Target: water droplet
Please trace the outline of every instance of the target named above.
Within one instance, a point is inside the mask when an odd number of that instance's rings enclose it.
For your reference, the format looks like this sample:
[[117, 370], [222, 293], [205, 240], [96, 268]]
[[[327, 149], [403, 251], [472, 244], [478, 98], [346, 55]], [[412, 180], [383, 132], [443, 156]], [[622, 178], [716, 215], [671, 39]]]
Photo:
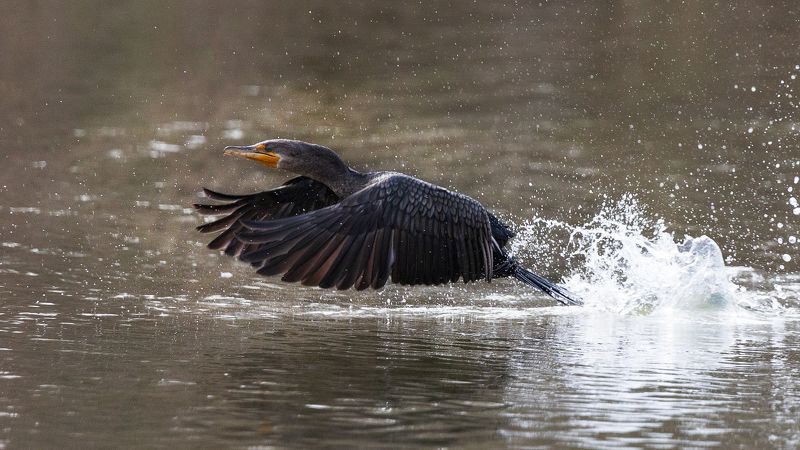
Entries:
[[788, 262], [789, 262], [793, 259], [792, 258], [789, 254], [783, 254], [782, 257], [783, 261]]

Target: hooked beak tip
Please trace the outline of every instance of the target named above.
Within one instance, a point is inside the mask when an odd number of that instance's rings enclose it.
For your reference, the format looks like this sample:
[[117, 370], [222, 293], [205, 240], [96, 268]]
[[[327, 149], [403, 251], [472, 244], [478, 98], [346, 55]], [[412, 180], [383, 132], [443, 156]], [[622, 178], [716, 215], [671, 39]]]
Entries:
[[245, 152], [250, 152], [253, 150], [252, 146], [225, 146], [223, 155], [243, 156]]

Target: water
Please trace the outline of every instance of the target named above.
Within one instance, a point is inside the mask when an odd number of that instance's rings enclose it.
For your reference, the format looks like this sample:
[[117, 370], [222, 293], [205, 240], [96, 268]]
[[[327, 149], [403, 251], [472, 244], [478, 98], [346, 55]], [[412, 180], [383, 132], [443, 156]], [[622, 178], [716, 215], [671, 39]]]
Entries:
[[[0, 150], [0, 448], [339, 446], [352, 447], [651, 447], [794, 448], [800, 445], [800, 279], [797, 201], [800, 178], [798, 90], [797, 5], [747, 1], [729, 5], [641, 4], [450, 5], [434, 3], [412, 9], [390, 2], [296, 5], [161, 3], [39, 5], [31, 1], [0, 5]], [[585, 308], [566, 308], [509, 280], [434, 288], [389, 287], [378, 292], [321, 291], [254, 276], [250, 268], [207, 250], [192, 208], [201, 186], [244, 193], [281, 183], [287, 176], [222, 156], [222, 146], [281, 136], [329, 144], [357, 168], [399, 170], [459, 190], [480, 200], [519, 230], [512, 249], [525, 263], [585, 298]]]
[[[564, 247], [556, 252], [560, 258], [571, 262], [572, 268], [565, 282], [572, 291], [586, 298], [586, 306], [622, 314], [646, 314], [666, 310], [736, 310], [740, 308], [760, 310], [778, 313], [785, 312], [784, 304], [794, 304], [795, 298], [762, 289], [747, 291], [745, 279], [761, 276], [751, 267], [727, 267], [720, 246], [706, 234], [696, 238], [686, 235], [677, 243], [675, 234], [668, 231], [663, 219], [652, 218], [631, 194], [613, 204], [607, 205], [587, 223], [579, 227], [552, 220], [536, 219], [521, 227], [522, 233], [512, 245], [517, 254], [526, 254], [534, 259], [545, 257], [536, 243], [543, 239], [552, 242], [565, 242]], [[568, 234], [568, 239], [558, 239], [559, 234]], [[550, 245], [548, 252], [556, 250]]]

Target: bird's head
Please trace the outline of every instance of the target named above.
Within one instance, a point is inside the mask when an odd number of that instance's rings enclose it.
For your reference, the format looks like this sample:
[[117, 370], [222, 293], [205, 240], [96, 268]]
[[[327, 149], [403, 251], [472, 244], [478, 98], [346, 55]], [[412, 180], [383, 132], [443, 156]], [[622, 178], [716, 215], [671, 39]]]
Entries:
[[332, 170], [341, 168], [344, 164], [335, 152], [325, 147], [296, 140], [280, 139], [274, 139], [247, 146], [225, 146], [225, 154], [241, 157], [259, 162], [271, 168], [278, 168], [286, 170], [302, 175], [312, 175], [322, 170], [328, 169]]

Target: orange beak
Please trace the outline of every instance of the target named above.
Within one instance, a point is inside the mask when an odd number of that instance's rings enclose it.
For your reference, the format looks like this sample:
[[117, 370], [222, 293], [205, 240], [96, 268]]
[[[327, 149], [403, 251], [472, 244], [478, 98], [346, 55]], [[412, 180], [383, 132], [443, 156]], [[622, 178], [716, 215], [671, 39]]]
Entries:
[[278, 163], [280, 160], [280, 156], [273, 152], [269, 151], [264, 152], [265, 146], [264, 144], [256, 144], [258, 145], [246, 146], [226, 146], [224, 149], [224, 154], [227, 155], [237, 156], [256, 161], [271, 168], [277, 168]]

